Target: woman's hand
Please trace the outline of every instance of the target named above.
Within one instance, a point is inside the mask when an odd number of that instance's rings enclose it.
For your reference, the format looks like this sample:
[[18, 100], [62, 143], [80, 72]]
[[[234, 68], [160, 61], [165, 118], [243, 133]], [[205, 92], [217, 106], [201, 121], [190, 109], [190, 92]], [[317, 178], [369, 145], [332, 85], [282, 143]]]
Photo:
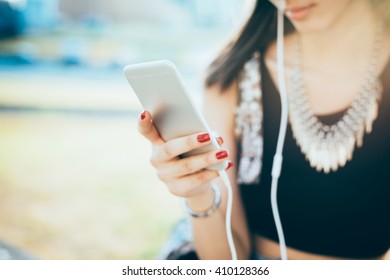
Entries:
[[[173, 194], [180, 197], [192, 197], [204, 195], [209, 188], [209, 182], [218, 176], [218, 171], [204, 169], [219, 162], [226, 160], [228, 156], [228, 151], [223, 149], [216, 151], [212, 151], [184, 158], [178, 156], [182, 154], [206, 145], [211, 141], [209, 133], [195, 134], [183, 137], [176, 138], [166, 142], [161, 138], [157, 130], [153, 124], [151, 115], [147, 110], [141, 114], [138, 126], [138, 131], [152, 143], [152, 155], [150, 161], [155, 168], [158, 176], [168, 187], [169, 191]], [[218, 137], [217, 140], [219, 144], [223, 143], [222, 138]], [[233, 165], [229, 162], [228, 169]]]

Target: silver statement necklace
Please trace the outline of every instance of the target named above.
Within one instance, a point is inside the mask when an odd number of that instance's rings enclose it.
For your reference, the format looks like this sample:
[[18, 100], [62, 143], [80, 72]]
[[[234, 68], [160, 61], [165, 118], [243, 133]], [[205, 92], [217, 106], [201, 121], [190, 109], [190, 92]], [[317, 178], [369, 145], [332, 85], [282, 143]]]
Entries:
[[377, 30], [372, 54], [367, 75], [360, 90], [340, 120], [331, 125], [327, 125], [321, 122], [316, 115], [314, 115], [310, 107], [303, 80], [301, 60], [302, 52], [301, 42], [299, 36], [296, 41], [295, 50], [295, 63], [292, 71], [291, 80], [291, 86], [288, 98], [289, 99], [290, 121], [294, 137], [312, 167], [319, 171], [323, 171], [328, 174], [331, 171], [336, 171], [339, 167], [343, 167], [347, 161], [351, 160], [355, 147], [361, 147], [363, 143], [363, 138], [365, 133], [369, 134], [372, 130], [372, 125], [378, 114], [378, 104], [381, 98], [383, 89], [380, 81], [376, 73], [378, 60], [382, 39], [383, 27], [382, 23]]

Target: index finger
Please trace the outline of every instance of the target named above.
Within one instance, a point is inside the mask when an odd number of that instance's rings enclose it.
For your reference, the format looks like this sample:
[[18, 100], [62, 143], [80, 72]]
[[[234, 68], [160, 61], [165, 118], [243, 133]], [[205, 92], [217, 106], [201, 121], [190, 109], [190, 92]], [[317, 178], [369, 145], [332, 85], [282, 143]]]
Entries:
[[144, 110], [141, 114], [138, 123], [138, 131], [146, 138], [154, 144], [161, 144], [165, 142], [161, 137], [152, 122], [152, 118], [150, 113], [146, 110]]

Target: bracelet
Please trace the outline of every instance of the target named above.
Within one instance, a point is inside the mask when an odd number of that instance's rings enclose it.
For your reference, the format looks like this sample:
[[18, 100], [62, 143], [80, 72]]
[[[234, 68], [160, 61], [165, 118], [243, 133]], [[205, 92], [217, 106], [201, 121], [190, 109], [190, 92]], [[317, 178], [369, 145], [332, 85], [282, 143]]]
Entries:
[[182, 200], [183, 204], [183, 207], [187, 213], [193, 217], [198, 218], [204, 218], [209, 216], [216, 211], [221, 202], [221, 194], [219, 189], [217, 185], [212, 183], [211, 187], [214, 193], [215, 194], [213, 203], [209, 208], [202, 212], [197, 212], [190, 208], [186, 199], [185, 198]]

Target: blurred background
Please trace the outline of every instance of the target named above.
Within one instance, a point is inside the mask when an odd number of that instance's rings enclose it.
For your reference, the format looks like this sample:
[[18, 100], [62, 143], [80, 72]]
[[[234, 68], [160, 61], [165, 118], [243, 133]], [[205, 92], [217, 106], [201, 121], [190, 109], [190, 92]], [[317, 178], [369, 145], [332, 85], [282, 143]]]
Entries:
[[[203, 72], [209, 62], [240, 26], [250, 7], [250, 1], [233, 0], [38, 0], [0, 0], [0, 245], [17, 247], [35, 257], [43, 259], [154, 259], [177, 220], [184, 216], [178, 199], [172, 196], [158, 179], [149, 163], [150, 145], [137, 133], [136, 122], [142, 108], [123, 76], [122, 67], [127, 64], [163, 59], [168, 59], [176, 63], [197, 102], [201, 101], [202, 94]], [[0, 246], [0, 259], [7, 259], [9, 253]]]

